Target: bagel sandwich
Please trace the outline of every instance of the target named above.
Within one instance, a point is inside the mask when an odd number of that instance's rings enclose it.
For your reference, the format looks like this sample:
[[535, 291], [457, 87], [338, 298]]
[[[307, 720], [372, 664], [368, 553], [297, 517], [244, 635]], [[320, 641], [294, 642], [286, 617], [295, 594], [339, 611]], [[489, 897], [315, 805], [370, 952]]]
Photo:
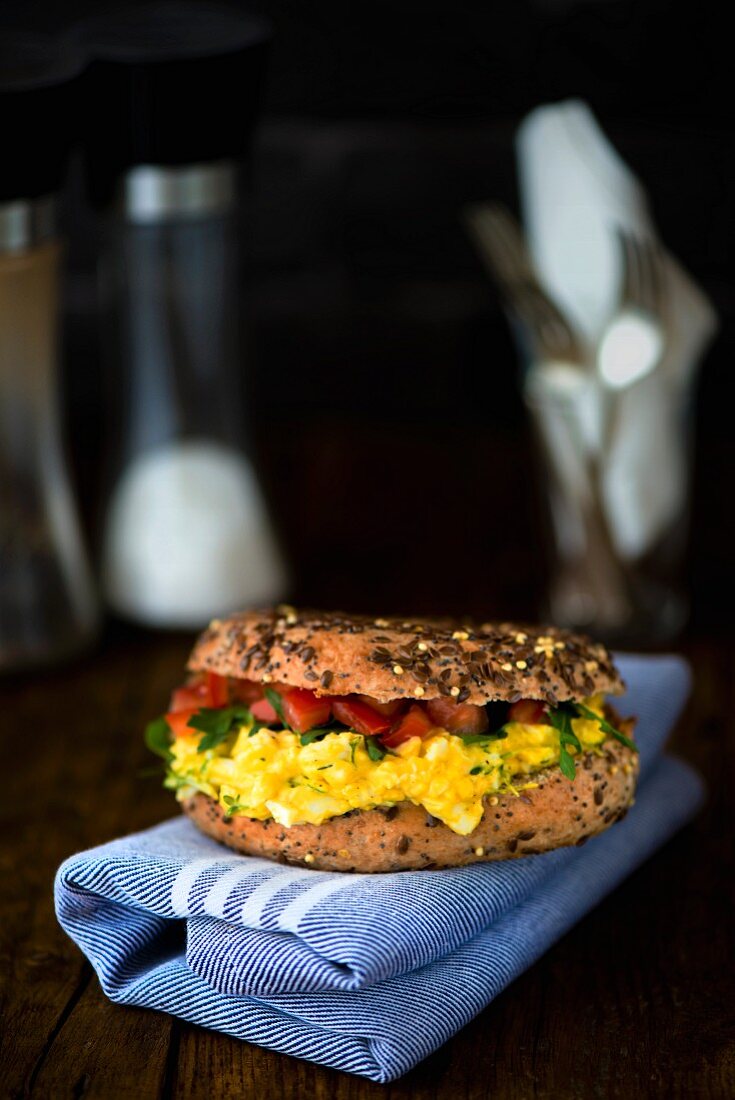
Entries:
[[633, 800], [638, 769], [632, 718], [621, 719], [607, 699], [625, 690], [607, 649], [583, 636], [558, 628], [300, 611], [284, 605], [213, 621], [192, 650], [186, 683], [174, 690], [167, 713], [147, 726], [146, 741], [166, 762], [165, 786], [174, 790], [184, 812], [205, 833], [238, 852], [317, 869], [367, 873], [457, 866], [482, 861], [510, 859], [583, 843], [623, 817]]

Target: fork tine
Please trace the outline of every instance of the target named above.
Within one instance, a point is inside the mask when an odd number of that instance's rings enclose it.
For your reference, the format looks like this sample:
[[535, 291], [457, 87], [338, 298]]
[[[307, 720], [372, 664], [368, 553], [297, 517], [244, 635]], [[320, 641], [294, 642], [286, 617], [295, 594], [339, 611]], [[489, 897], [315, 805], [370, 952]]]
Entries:
[[664, 308], [665, 293], [664, 286], [664, 268], [660, 243], [650, 238], [642, 246], [645, 256], [645, 263], [647, 268], [651, 311], [656, 314], [661, 315]]
[[659, 295], [657, 265], [654, 249], [652, 242], [648, 240], [640, 243], [641, 259], [645, 277], [647, 302], [651, 313], [656, 314]]
[[635, 237], [630, 233], [619, 227], [618, 236], [622, 252], [623, 274], [623, 282], [621, 294], [621, 299], [632, 304], [640, 301], [641, 286], [639, 265]]
[[663, 316], [666, 312], [667, 290], [667, 270], [664, 250], [659, 240], [652, 242], [652, 254], [655, 276], [656, 300], [656, 308], [659, 314]]
[[506, 220], [500, 207], [486, 207], [472, 211], [471, 224], [481, 246], [483, 254], [499, 284], [501, 292], [511, 310], [525, 316], [528, 323], [533, 323], [534, 312], [530, 301], [519, 302], [519, 298], [530, 281], [530, 275], [518, 253], [524, 247], [520, 231], [516, 234], [507, 231], [510, 214]]
[[623, 266], [623, 277], [620, 297], [622, 301], [659, 316], [663, 312], [665, 295], [664, 286], [665, 271], [662, 259], [660, 244], [651, 238], [642, 239], [619, 228], [616, 233], [622, 250]]
[[635, 276], [634, 263], [632, 253], [632, 242], [629, 234], [620, 228], [618, 230], [618, 237], [622, 253], [623, 279], [621, 293], [621, 297], [623, 301], [631, 301], [635, 300]]
[[548, 301], [531, 292], [529, 296], [531, 300], [534, 313], [540, 325], [546, 329], [547, 333], [553, 335], [554, 344], [564, 346], [567, 340], [567, 326], [562, 322], [558, 313]]
[[556, 309], [532, 290], [531, 286], [519, 290], [515, 297], [515, 307], [517, 312], [534, 331], [538, 332], [547, 351], [560, 356], [572, 353], [575, 349], [574, 340], [571, 331]]
[[495, 273], [504, 285], [512, 282], [516, 271], [516, 267], [511, 250], [507, 247], [507, 240], [498, 226], [498, 221], [493, 208], [473, 208], [468, 215], [468, 222], [481, 247], [481, 251]]
[[576, 341], [571, 328], [565, 317], [556, 306], [554, 302], [541, 292], [536, 284], [531, 283], [524, 289], [524, 294], [528, 302], [529, 313], [535, 318], [538, 325], [544, 327], [547, 335], [552, 336], [556, 350], [560, 353], [577, 351]]
[[490, 215], [493, 219], [499, 238], [503, 240], [507, 248], [513, 254], [520, 266], [526, 267], [526, 248], [520, 227], [509, 211], [499, 206], [491, 207]]
[[646, 298], [646, 274], [639, 240], [632, 233], [629, 238], [629, 245], [631, 261], [632, 275], [632, 283], [636, 304], [645, 308]]
[[481, 245], [486, 244], [502, 268], [504, 274], [520, 285], [533, 285], [538, 281], [520, 225], [511, 212], [499, 204], [488, 204], [471, 208], [469, 212], [469, 222]]
[[507, 261], [508, 268], [519, 279], [529, 277], [530, 263], [527, 256], [526, 247], [520, 227], [511, 214], [499, 205], [488, 208], [487, 215], [487, 222], [492, 225], [498, 245], [502, 249]]
[[655, 312], [655, 275], [653, 268], [650, 249], [647, 242], [636, 238], [634, 246], [639, 283], [639, 301], [642, 308], [651, 313]]
[[[528, 289], [520, 288], [513, 297], [513, 306], [518, 315], [528, 326], [532, 330], [540, 335], [544, 344], [548, 344], [549, 332], [549, 320], [538, 307], [538, 303], [534, 300], [534, 296]], [[553, 340], [554, 346], [557, 340]]]

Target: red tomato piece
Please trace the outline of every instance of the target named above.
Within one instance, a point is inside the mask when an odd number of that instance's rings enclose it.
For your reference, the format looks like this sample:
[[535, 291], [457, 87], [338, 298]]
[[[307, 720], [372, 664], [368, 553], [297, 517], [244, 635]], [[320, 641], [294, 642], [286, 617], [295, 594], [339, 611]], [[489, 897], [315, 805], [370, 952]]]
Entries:
[[521, 699], [510, 706], [508, 713], [508, 720], [525, 724], [542, 724], [548, 721], [545, 704], [537, 700], [529, 699]]
[[393, 718], [406, 707], [406, 701], [401, 699], [393, 700], [386, 702], [380, 702], [369, 696], [363, 695], [356, 695], [354, 698], [365, 704], [382, 715]]
[[389, 732], [381, 737], [381, 743], [388, 748], [395, 748], [406, 741], [414, 737], [425, 738], [435, 726], [424, 708], [414, 703], [408, 710], [397, 722]]
[[228, 679], [212, 672], [208, 672], [194, 676], [185, 684], [175, 689], [172, 694], [170, 704], [170, 712], [176, 712], [194, 708], [215, 708], [227, 706], [229, 699]]
[[263, 699], [263, 687], [261, 684], [248, 679], [233, 679], [231, 682], [231, 690], [234, 697], [237, 701], [244, 703], [248, 706], [258, 700]]
[[263, 698], [249, 704], [249, 708], [254, 718], [263, 723], [268, 724], [281, 723], [277, 713], [271, 704], [267, 699]]
[[368, 736], [378, 736], [388, 731], [392, 724], [390, 718], [380, 713], [371, 706], [354, 696], [347, 696], [343, 697], [331, 697], [331, 704], [332, 712], [337, 720], [359, 733]]
[[430, 700], [427, 704], [428, 714], [434, 725], [455, 733], [482, 733], [488, 728], [488, 717], [484, 707], [463, 703], [459, 704], [450, 699], [442, 697], [438, 699]]
[[176, 713], [210, 706], [210, 696], [207, 684], [202, 681], [198, 680], [179, 687], [173, 691], [170, 702], [170, 712]]
[[318, 698], [310, 689], [292, 688], [282, 698], [284, 714], [288, 725], [298, 733], [305, 733], [313, 728], [325, 725], [330, 719], [332, 708], [332, 703], [329, 697]]
[[190, 735], [196, 732], [188, 726], [189, 719], [198, 712], [201, 708], [199, 706], [189, 709], [182, 709], [170, 712], [164, 716], [174, 737], [177, 738]]
[[206, 672], [206, 685], [210, 701], [208, 705], [215, 708], [224, 707], [228, 705], [230, 697], [228, 682], [228, 678], [213, 672]]

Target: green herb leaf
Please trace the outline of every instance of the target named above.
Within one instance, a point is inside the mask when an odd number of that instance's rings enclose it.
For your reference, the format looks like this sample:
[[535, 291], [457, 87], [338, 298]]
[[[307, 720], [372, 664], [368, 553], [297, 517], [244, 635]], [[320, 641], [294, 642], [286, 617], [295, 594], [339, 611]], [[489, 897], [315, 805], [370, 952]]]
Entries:
[[638, 747], [633, 741], [617, 729], [603, 717], [591, 710], [581, 703], [576, 703], [575, 706], [579, 716], [588, 720], [597, 722], [601, 729], [608, 734], [633, 751], [638, 752]]
[[162, 716], [147, 724], [144, 735], [145, 743], [148, 749], [168, 762], [174, 757], [170, 750], [172, 734], [166, 718]]
[[582, 746], [572, 727], [571, 722], [576, 713], [572, 704], [561, 703], [557, 708], [549, 710], [549, 723], [559, 732], [560, 748], [560, 756], [559, 765], [562, 772], [569, 780], [574, 781], [576, 774], [576, 766], [574, 758], [568, 749], [569, 744], [581, 753]]
[[560, 752], [559, 766], [561, 771], [564, 776], [573, 782], [576, 777], [576, 767], [574, 758], [562, 744]]
[[350, 758], [353, 765], [355, 764], [355, 755], [357, 748], [359, 745], [359, 738], [353, 738], [350, 743]]
[[317, 768], [317, 770], [326, 770], [332, 767], [333, 766], [330, 762], [330, 764], [326, 764]]
[[283, 725], [285, 729], [290, 729], [285, 717], [283, 708], [282, 699], [278, 692], [274, 689], [269, 687], [265, 687], [264, 692], [266, 698], [275, 711]]
[[475, 775], [480, 774], [483, 770], [483, 768], [480, 764], [470, 769], [469, 775]]
[[459, 733], [458, 736], [462, 739], [464, 743], [470, 745], [488, 743], [506, 739], [508, 735], [507, 729], [503, 726], [496, 731], [481, 733]]
[[164, 780], [163, 786], [167, 789], [177, 791], [182, 788], [187, 787], [192, 785], [192, 780], [187, 776], [181, 776], [169, 771]]
[[370, 760], [377, 762], [383, 759], [386, 755], [386, 751], [380, 744], [375, 737], [369, 736], [365, 736], [366, 749]]
[[197, 746], [197, 752], [203, 752], [214, 748], [224, 741], [233, 731], [250, 720], [251, 716], [249, 710], [241, 705], [227, 708], [202, 708], [189, 719], [188, 726], [205, 734]]
[[249, 809], [248, 805], [241, 804], [232, 796], [224, 796], [223, 801], [227, 807], [225, 814], [226, 819], [228, 819], [235, 814], [243, 810]]
[[317, 740], [321, 740], [330, 733], [335, 732], [330, 728], [314, 728], [305, 733], [300, 735], [300, 744], [304, 746], [308, 745]]

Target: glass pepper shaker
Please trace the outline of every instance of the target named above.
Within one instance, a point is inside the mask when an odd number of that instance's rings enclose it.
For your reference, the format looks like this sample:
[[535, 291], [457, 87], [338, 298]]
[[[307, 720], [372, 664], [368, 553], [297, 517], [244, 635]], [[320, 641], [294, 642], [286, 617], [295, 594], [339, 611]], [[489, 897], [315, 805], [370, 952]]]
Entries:
[[70, 86], [78, 71], [74, 58], [57, 56], [51, 44], [36, 36], [6, 34], [1, 52], [0, 105], [11, 126], [4, 139], [7, 155], [0, 183], [0, 670], [15, 670], [68, 657], [91, 639], [97, 624], [97, 605], [62, 446], [58, 389], [58, 314], [62, 248], [56, 229], [56, 191], [60, 185], [67, 150]]

